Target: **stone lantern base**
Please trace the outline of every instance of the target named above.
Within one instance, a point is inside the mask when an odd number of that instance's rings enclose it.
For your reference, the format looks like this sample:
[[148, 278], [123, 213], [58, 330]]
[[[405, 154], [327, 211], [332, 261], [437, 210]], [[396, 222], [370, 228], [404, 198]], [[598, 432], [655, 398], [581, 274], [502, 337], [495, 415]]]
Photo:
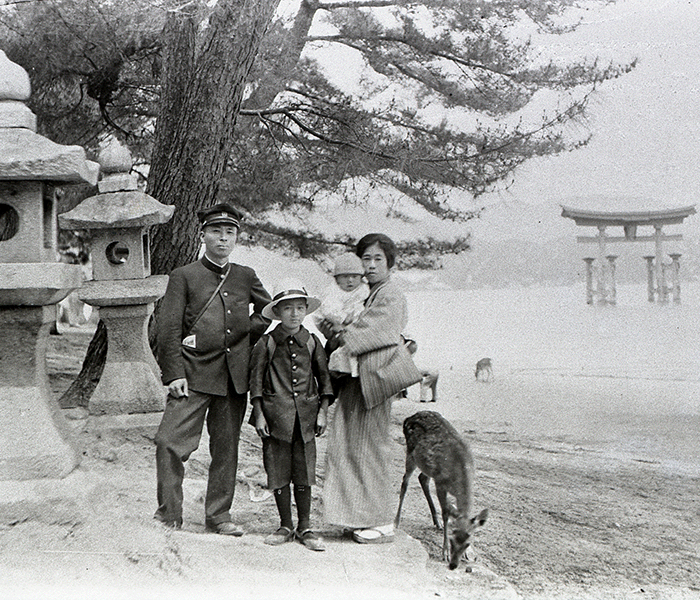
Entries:
[[59, 522], [79, 518], [89, 510], [89, 495], [95, 488], [96, 478], [78, 467], [65, 477], [60, 479], [50, 478], [0, 481], [0, 523], [9, 524], [36, 518], [45, 522]]
[[91, 415], [109, 415], [135, 413], [159, 412], [164, 410], [167, 393], [161, 382], [159, 369], [148, 344], [148, 322], [153, 309], [153, 302], [164, 294], [168, 276], [152, 276], [144, 279], [86, 282], [79, 292], [80, 299], [91, 305], [99, 307], [100, 316], [107, 329], [107, 354], [104, 370], [89, 402], [88, 409]]
[[72, 443], [72, 432], [61, 413], [57, 402], [49, 393], [45, 365], [46, 342], [51, 324], [55, 318], [55, 306], [41, 307], [0, 307], [0, 339], [7, 341], [7, 345], [0, 351], [0, 480], [24, 480], [65, 477], [78, 465], [79, 457]]

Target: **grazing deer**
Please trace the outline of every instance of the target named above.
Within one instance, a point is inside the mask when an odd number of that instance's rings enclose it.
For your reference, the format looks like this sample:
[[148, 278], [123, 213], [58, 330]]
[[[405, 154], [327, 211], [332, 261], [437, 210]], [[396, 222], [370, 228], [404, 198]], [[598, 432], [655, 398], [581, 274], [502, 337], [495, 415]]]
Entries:
[[[448, 541], [449, 545], [449, 569], [455, 569], [470, 543], [471, 534], [485, 523], [488, 515], [488, 509], [482, 510], [477, 517], [469, 518], [471, 505], [474, 474], [473, 460], [468, 446], [449, 422], [436, 411], [420, 411], [406, 418], [403, 425], [403, 430], [406, 441], [406, 469], [402, 481], [398, 508], [394, 524], [399, 527], [402, 506], [409, 480], [416, 467], [421, 471], [418, 478], [428, 503], [433, 522], [437, 528], [441, 527], [429, 489], [430, 478], [434, 480], [442, 515], [443, 543], [443, 560], [448, 560]], [[448, 535], [448, 517], [453, 517], [454, 526], [452, 534]], [[447, 497], [448, 493], [455, 498], [456, 506], [450, 506]]]
[[493, 377], [492, 362], [490, 358], [483, 358], [478, 360], [476, 364], [475, 375], [476, 381], [480, 380], [480, 375], [482, 375], [481, 381], [490, 381]]

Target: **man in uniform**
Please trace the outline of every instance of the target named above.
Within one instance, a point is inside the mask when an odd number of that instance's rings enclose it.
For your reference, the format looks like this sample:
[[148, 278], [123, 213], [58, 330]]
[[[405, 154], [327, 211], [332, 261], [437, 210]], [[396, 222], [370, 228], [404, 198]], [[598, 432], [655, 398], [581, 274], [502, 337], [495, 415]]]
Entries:
[[253, 269], [229, 262], [229, 256], [235, 246], [242, 214], [228, 203], [221, 203], [198, 213], [205, 252], [200, 260], [172, 271], [159, 313], [158, 326], [158, 360], [162, 373], [162, 380], [169, 392], [165, 409], [156, 437], [157, 489], [158, 508], [154, 517], [169, 527], [180, 528], [182, 524], [184, 462], [198, 447], [205, 418], [210, 439], [211, 462], [205, 501], [205, 525], [208, 530], [221, 534], [241, 536], [244, 532], [231, 521], [230, 511], [235, 489], [240, 429], [246, 409], [248, 386], [250, 349], [270, 323], [259, 314], [270, 298]]

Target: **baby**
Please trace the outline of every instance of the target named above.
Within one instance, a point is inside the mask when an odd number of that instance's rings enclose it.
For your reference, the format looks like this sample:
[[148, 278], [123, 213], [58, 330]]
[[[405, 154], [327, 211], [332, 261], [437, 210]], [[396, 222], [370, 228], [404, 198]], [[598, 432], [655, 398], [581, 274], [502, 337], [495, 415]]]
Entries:
[[[362, 279], [364, 271], [360, 258], [350, 252], [339, 256], [336, 260], [333, 274], [336, 282], [326, 293], [320, 307], [314, 316], [317, 325], [324, 321], [329, 321], [335, 326], [344, 326], [354, 321], [364, 309], [364, 302], [369, 294], [369, 287]], [[329, 370], [333, 372], [348, 374], [355, 378], [359, 376], [357, 358], [350, 355], [342, 345], [330, 354], [329, 361]]]

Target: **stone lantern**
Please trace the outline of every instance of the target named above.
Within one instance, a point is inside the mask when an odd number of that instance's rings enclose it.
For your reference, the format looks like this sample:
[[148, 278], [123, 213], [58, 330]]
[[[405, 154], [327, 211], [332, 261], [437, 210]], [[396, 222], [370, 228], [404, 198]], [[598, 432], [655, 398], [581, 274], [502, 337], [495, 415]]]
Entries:
[[86, 199], [70, 211], [58, 216], [62, 229], [91, 229], [91, 255], [94, 279], [85, 283], [79, 292], [80, 300], [100, 309], [99, 314], [107, 328], [107, 358], [101, 378], [89, 402], [88, 410], [92, 415], [155, 412], [163, 410], [166, 394], [160, 380], [159, 370], [148, 343], [148, 321], [153, 309], [153, 302], [165, 293], [168, 279], [166, 275], [151, 276], [149, 226], [167, 222], [172, 216], [175, 207], [164, 205], [138, 189], [136, 177], [130, 174], [132, 160], [129, 151], [114, 141], [99, 156], [102, 178], [98, 184], [99, 194]]
[[[0, 50], [0, 503], [9, 507], [15, 500], [18, 506], [36, 493], [37, 485], [44, 491], [53, 485], [66, 487], [60, 481], [75, 469], [80, 457], [73, 445], [69, 428], [55, 400], [51, 398], [45, 366], [47, 337], [56, 313], [54, 305], [83, 283], [80, 266], [57, 262], [56, 183], [85, 182], [93, 185], [97, 182], [98, 164], [86, 160], [85, 151], [81, 147], [60, 145], [36, 134], [36, 117], [25, 104], [30, 95], [30, 83], [26, 71], [11, 61]], [[10, 482], [15, 482], [11, 489], [5, 486]]]

